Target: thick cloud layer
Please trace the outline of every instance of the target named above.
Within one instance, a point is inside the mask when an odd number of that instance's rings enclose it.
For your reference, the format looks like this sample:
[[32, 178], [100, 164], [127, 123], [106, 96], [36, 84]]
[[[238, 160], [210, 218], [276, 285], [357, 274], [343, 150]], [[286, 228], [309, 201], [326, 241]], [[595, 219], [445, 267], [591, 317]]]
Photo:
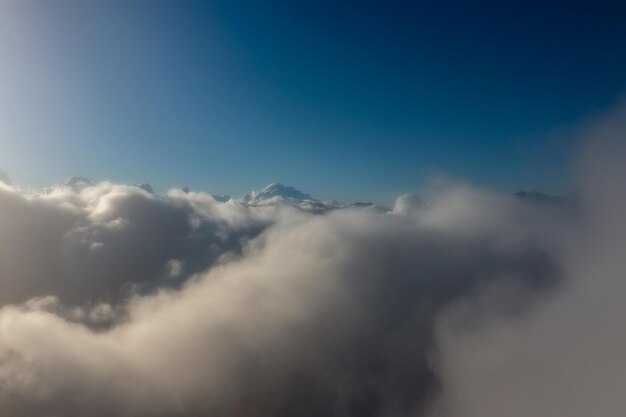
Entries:
[[0, 304], [22, 302], [34, 296], [55, 295], [65, 302], [82, 304], [90, 302], [118, 300], [123, 295], [133, 291], [165, 285], [174, 286], [183, 282], [192, 274], [204, 270], [226, 254], [238, 255], [244, 240], [255, 236], [273, 222], [281, 208], [274, 207], [254, 208], [232, 203], [218, 203], [208, 194], [190, 193], [174, 190], [159, 198], [138, 187], [104, 183], [96, 185], [75, 181], [46, 190], [42, 195], [25, 195], [12, 188], [0, 188], [0, 243], [3, 249], [0, 253]]
[[[625, 236], [621, 184], [599, 187], [598, 161], [617, 156], [615, 140], [588, 151], [584, 162], [580, 209], [532, 203], [515, 197], [463, 185], [445, 184], [427, 202], [410, 195], [400, 197], [392, 212], [355, 208], [315, 211], [280, 201], [251, 205], [236, 200], [218, 201], [209, 195], [173, 190], [159, 197], [140, 187], [70, 180], [39, 195], [28, 195], [9, 185], [0, 185], [0, 284], [0, 415], [34, 416], [404, 416], [480, 417], [546, 415], [616, 415], [626, 371], [621, 368], [624, 329], [621, 323]], [[619, 170], [610, 175], [626, 178]]]
[[626, 382], [626, 321], [626, 305], [623, 300], [626, 289], [626, 191], [623, 184], [626, 177], [626, 109], [620, 109], [609, 117], [590, 126], [585, 133], [585, 148], [580, 161], [581, 185], [581, 224], [572, 230], [568, 239], [560, 246], [555, 258], [562, 267], [565, 285], [558, 291], [545, 295], [542, 300], [524, 314], [513, 317], [502, 315], [498, 307], [518, 293], [500, 294], [496, 291], [485, 292], [456, 304], [440, 317], [438, 337], [439, 353], [437, 370], [444, 388], [436, 414], [448, 417], [488, 417], [567, 416], [576, 417], [621, 415], [625, 406], [624, 389]]
[[[1, 411], [11, 414], [42, 415], [254, 415], [266, 416], [317, 415], [403, 415], [421, 409], [438, 390], [427, 359], [432, 346], [433, 318], [442, 306], [492, 281], [514, 282], [529, 289], [552, 284], [558, 274], [544, 228], [560, 221], [551, 213], [509, 197], [461, 187], [446, 190], [428, 207], [416, 208], [412, 197], [397, 206], [413, 208], [385, 214], [365, 209], [345, 209], [319, 215], [281, 205], [252, 207], [233, 202], [220, 204], [207, 195], [175, 191], [158, 198], [138, 188], [107, 184], [59, 187], [42, 196], [26, 196], [8, 188], [2, 191], [3, 219], [3, 268], [4, 303], [30, 301], [5, 308], [0, 315]], [[120, 302], [119, 293], [130, 282], [154, 288], [187, 281], [190, 274], [207, 269], [178, 289], [136, 293], [127, 303], [110, 305], [101, 301]], [[111, 324], [103, 330], [98, 323]]]

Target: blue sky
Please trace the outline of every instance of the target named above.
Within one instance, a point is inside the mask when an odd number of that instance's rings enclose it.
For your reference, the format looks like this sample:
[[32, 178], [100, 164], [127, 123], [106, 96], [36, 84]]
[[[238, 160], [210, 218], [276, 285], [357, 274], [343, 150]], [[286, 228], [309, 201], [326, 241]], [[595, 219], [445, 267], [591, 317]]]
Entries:
[[72, 175], [132, 183], [151, 182], [159, 192], [175, 185], [237, 195], [271, 182], [284, 182], [321, 198], [386, 201], [401, 192], [419, 191], [429, 176], [444, 174], [506, 190], [528, 188], [560, 192], [571, 187], [569, 162], [576, 147], [576, 129], [584, 121], [611, 108], [621, 99], [626, 83], [626, 12], [619, 2], [577, 2], [573, 5], [541, 2], [430, 2], [264, 1], [0, 0], [0, 166], [20, 185], [40, 187]]

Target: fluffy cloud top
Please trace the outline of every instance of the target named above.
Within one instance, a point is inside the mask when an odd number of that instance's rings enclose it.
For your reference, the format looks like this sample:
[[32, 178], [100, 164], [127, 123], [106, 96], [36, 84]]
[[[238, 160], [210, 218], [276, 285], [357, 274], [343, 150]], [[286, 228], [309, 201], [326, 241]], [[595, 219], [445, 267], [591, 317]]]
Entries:
[[404, 415], [424, 407], [437, 391], [437, 380], [428, 363], [435, 313], [461, 295], [494, 281], [514, 282], [530, 289], [550, 285], [558, 274], [542, 226], [559, 220], [512, 197], [466, 188], [446, 189], [431, 206], [415, 207], [414, 198], [403, 198], [396, 207], [412, 207], [389, 214], [352, 207], [319, 215], [282, 203], [254, 206], [234, 201], [218, 202], [209, 195], [175, 190], [159, 197], [133, 186], [71, 182], [32, 197], [12, 189], [0, 190], [1, 211], [11, 214], [0, 219], [2, 246], [2, 301], [6, 306], [0, 314], [0, 381], [0, 408], [4, 413], [28, 415], [286, 415]]
[[[160, 197], [141, 187], [73, 180], [34, 196], [11, 186], [0, 187], [0, 352], [0, 415], [34, 416], [406, 416], [485, 417], [542, 415], [613, 416], [619, 413], [620, 391], [626, 378], [622, 360], [624, 256], [623, 191], [618, 185], [598, 187], [605, 177], [595, 172], [604, 151], [593, 151], [583, 164], [582, 209], [537, 204], [511, 196], [466, 186], [446, 185], [425, 202], [410, 194], [399, 198], [392, 212], [340, 206], [324, 208], [274, 196], [263, 202], [216, 199], [209, 194], [172, 190]], [[614, 139], [601, 148], [619, 146]]]

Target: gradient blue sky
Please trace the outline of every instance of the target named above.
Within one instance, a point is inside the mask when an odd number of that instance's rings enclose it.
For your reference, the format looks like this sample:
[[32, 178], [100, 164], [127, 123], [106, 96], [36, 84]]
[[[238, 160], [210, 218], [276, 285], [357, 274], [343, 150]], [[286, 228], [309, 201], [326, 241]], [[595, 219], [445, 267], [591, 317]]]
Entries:
[[575, 130], [581, 122], [610, 108], [620, 99], [626, 84], [626, 14], [621, 2], [576, 2], [566, 3], [520, 2], [173, 1], [0, 0], [0, 166], [20, 185], [40, 187], [72, 175], [132, 183], [150, 181], [160, 192], [173, 185], [237, 195], [277, 180], [322, 198], [386, 201], [398, 193], [418, 190], [428, 176], [441, 173], [512, 191], [525, 187], [560, 192], [571, 186], [568, 165], [575, 146]]

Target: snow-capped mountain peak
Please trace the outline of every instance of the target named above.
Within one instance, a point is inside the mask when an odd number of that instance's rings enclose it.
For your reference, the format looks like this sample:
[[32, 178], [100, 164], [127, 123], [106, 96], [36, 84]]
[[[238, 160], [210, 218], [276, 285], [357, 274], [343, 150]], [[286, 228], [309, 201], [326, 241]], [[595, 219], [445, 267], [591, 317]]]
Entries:
[[56, 184], [51, 187], [44, 189], [44, 194], [48, 194], [56, 190], [63, 189], [70, 189], [76, 192], [78, 192], [85, 188], [89, 187], [94, 185], [92, 181], [84, 177], [77, 176], [73, 176], [66, 179], [61, 182]]
[[272, 183], [259, 190], [251, 192], [243, 197], [243, 202], [259, 202], [268, 200], [277, 197], [284, 199], [292, 199], [297, 201], [308, 200], [315, 200], [308, 194], [302, 192], [290, 186], [286, 186], [279, 183]]
[[256, 191], [252, 191], [237, 201], [250, 206], [263, 206], [279, 204], [286, 204], [307, 211], [315, 213], [321, 213], [340, 208], [345, 207], [345, 205], [336, 201], [322, 201], [314, 198], [309, 195], [298, 190], [293, 187], [284, 185], [279, 183], [272, 183]]

